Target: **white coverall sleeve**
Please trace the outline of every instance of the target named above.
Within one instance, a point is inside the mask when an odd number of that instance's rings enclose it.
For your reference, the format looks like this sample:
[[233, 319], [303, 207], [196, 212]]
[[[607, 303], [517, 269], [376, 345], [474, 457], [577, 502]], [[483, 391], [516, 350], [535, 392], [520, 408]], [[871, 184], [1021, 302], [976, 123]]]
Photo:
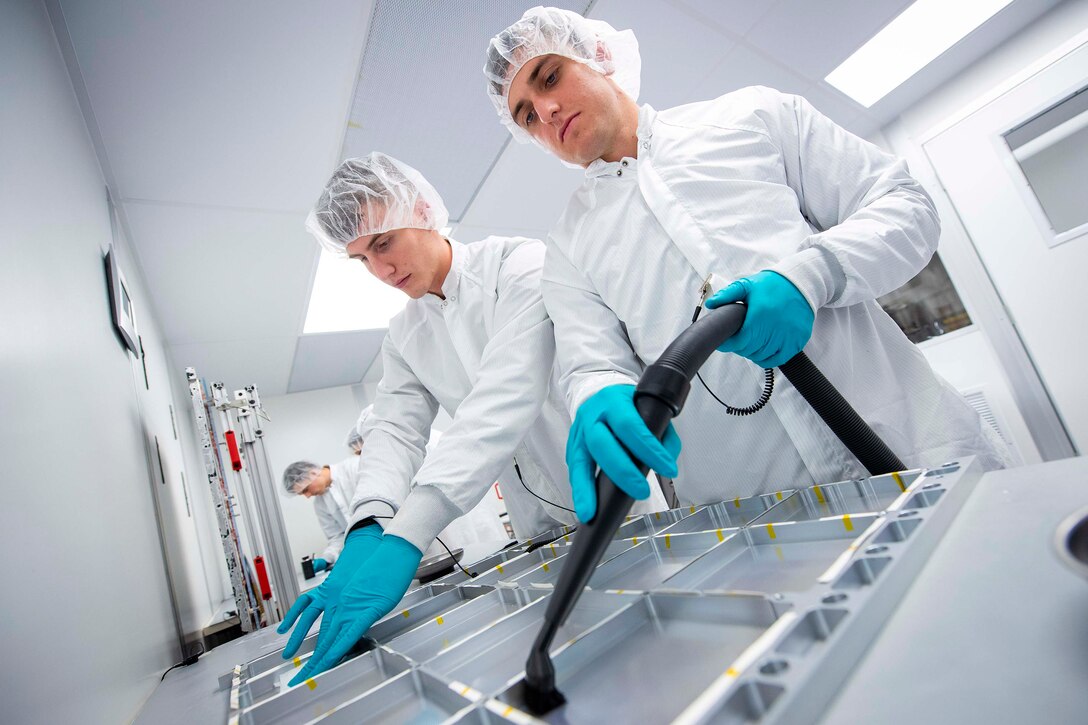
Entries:
[[804, 250], [783, 260], [770, 269], [790, 279], [805, 296], [814, 311], [823, 306], [842, 307], [877, 298], [900, 287], [924, 267], [937, 249], [941, 224], [932, 200], [918, 181], [909, 174], [906, 162], [851, 134], [821, 114], [803, 98], [760, 87], [768, 113], [766, 118], [773, 142], [780, 146], [789, 185], [798, 197], [802, 213], [819, 232], [807, 238]]
[[343, 547], [345, 536], [345, 532], [337, 520], [327, 509], [324, 503], [319, 499], [314, 498], [315, 512], [322, 530], [326, 537], [328, 545], [320, 557], [326, 560], [330, 565], [334, 563]]
[[[513, 459], [514, 452], [541, 411], [546, 396], [555, 355], [552, 324], [545, 310], [540, 289], [540, 273], [544, 249], [542, 244], [523, 244], [510, 253], [500, 269], [492, 333], [482, 352], [472, 391], [458, 404], [452, 423], [416, 475], [416, 485], [387, 531], [405, 539], [423, 551], [450, 522], [472, 509]], [[368, 435], [366, 446], [372, 445]]]
[[[402, 356], [388, 334], [382, 346], [383, 376], [378, 385], [372, 412], [360, 433], [366, 441], [350, 509], [349, 529], [357, 522], [370, 516], [393, 517], [407, 498], [413, 478], [424, 461], [431, 425], [438, 411], [438, 402], [417, 377]], [[378, 520], [384, 530], [389, 528], [390, 520], [383, 518]]]
[[623, 324], [557, 246], [549, 243], [541, 287], [546, 307], [555, 327], [556, 352], [560, 376], [560, 386], [567, 402], [572, 419], [583, 402], [601, 389], [614, 384], [636, 384], [644, 367], [635, 354]]

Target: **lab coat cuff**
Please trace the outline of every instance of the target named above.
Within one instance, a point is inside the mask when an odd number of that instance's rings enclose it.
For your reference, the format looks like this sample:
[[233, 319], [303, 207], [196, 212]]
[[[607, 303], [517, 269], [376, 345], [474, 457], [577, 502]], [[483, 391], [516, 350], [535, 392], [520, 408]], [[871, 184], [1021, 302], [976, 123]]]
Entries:
[[822, 307], [839, 296], [846, 279], [840, 266], [831, 253], [821, 247], [813, 246], [805, 249], [780, 261], [768, 269], [785, 277], [802, 293], [814, 313]]
[[622, 373], [614, 372], [609, 372], [597, 375], [578, 386], [571, 397], [571, 407], [570, 412], [572, 419], [576, 416], [578, 410], [585, 401], [601, 390], [612, 385], [637, 385], [638, 380]]
[[377, 523], [385, 530], [397, 512], [397, 507], [391, 502], [384, 499], [374, 498], [358, 503], [355, 507], [346, 529], [345, 533], [350, 531], [355, 524], [367, 518], [375, 518]]
[[432, 485], [417, 485], [408, 496], [395, 517], [385, 528], [385, 533], [397, 536], [406, 540], [421, 551], [426, 551], [438, 534], [457, 518], [463, 515], [462, 511], [436, 487]]

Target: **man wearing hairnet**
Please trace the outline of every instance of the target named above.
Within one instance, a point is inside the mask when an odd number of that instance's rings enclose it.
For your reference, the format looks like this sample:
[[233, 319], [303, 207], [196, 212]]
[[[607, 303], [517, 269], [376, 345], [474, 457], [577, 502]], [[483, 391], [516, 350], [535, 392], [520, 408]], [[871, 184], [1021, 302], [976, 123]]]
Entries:
[[738, 406], [757, 399], [766, 368], [775, 368], [803, 349], [896, 453], [910, 466], [937, 465], [953, 457], [977, 453], [988, 467], [1002, 466], [1005, 455], [973, 409], [935, 373], [875, 300], [912, 278], [931, 258], [939, 239], [939, 220], [930, 198], [900, 160], [838, 127], [802, 98], [762, 87], [745, 88], [716, 99], [661, 111], [637, 103], [641, 63], [634, 33], [560, 9], [537, 7], [491, 40], [484, 69], [488, 95], [504, 125], [519, 142], [533, 141], [567, 165], [585, 168], [585, 178], [550, 235], [541, 288], [555, 329], [561, 383], [575, 418], [567, 451], [575, 507], [584, 521], [597, 509], [592, 480], [598, 466], [635, 499], [645, 495], [645, 483], [619, 443], [664, 476], [680, 473], [674, 484], [682, 503], [704, 503], [781, 488], [864, 476], [865, 470], [785, 380], [779, 379], [767, 410], [735, 419], [702, 386], [695, 386], [675, 429], [685, 444], [679, 457], [666, 446], [646, 442], [647, 430], [632, 406], [632, 387], [641, 373], [691, 321], [695, 310], [744, 300], [748, 314], [741, 330], [707, 364], [701, 377], [716, 396]]
[[[308, 605], [291, 640], [300, 640], [322, 607], [327, 607], [313, 657], [292, 681], [293, 685], [335, 664], [378, 618], [391, 611], [408, 587], [424, 550], [446, 525], [472, 508], [499, 479], [512, 526], [520, 539], [574, 519], [562, 454], [570, 419], [553, 385], [554, 338], [539, 290], [545, 245], [534, 239], [491, 237], [467, 246], [445, 238], [441, 232], [449, 217], [437, 192], [414, 168], [378, 152], [364, 158], [345, 161], [333, 174], [306, 225], [327, 250], [362, 262], [370, 273], [411, 297], [404, 311], [392, 320], [382, 350], [383, 373], [370, 419], [361, 432], [366, 442], [366, 460], [352, 505], [345, 556], [359, 537], [363, 560], [345, 583], [338, 567], [331, 573], [328, 602]], [[430, 455], [425, 450], [432, 423], [441, 405], [453, 419]], [[297, 614], [297, 603], [284, 621], [289, 624]], [[290, 643], [283, 655], [294, 654]]]
[[301, 495], [314, 501], [314, 509], [328, 545], [321, 556], [314, 559], [314, 571], [319, 572], [334, 565], [343, 547], [350, 502], [354, 493], [360, 458], [356, 454], [338, 463], [322, 466], [306, 461], [295, 461], [284, 470], [283, 481], [286, 491], [290, 494]]

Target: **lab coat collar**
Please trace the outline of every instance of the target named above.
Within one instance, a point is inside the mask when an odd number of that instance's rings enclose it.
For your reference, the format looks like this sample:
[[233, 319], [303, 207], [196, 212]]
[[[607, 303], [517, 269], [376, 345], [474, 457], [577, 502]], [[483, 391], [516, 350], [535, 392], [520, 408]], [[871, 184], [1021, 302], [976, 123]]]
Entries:
[[[446, 301], [455, 301], [468, 254], [466, 247], [467, 246], [447, 237], [452, 253], [451, 266], [441, 287], [442, 293]], [[426, 298], [436, 304], [440, 304], [444, 301], [429, 293]]]
[[[653, 125], [658, 113], [648, 104], [643, 104], [639, 109], [639, 118], [637, 130], [638, 149], [648, 151], [651, 138], [653, 134]], [[592, 162], [585, 170], [586, 178], [594, 178], [602, 176], [614, 176], [624, 168], [636, 165], [637, 159], [626, 157], [619, 161], [609, 162], [599, 159]]]

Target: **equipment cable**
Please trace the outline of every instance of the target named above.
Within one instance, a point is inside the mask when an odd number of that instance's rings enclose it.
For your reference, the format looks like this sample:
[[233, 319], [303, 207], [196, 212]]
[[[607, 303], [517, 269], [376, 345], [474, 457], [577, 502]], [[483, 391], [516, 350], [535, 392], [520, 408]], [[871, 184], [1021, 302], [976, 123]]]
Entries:
[[[764, 370], [764, 388], [759, 398], [754, 404], [740, 408], [735, 407], [721, 400], [707, 384], [698, 371], [696, 377], [703, 387], [719, 404], [723, 406], [728, 414], [741, 417], [751, 415], [761, 410], [768, 403], [772, 396], [774, 388], [774, 370], [769, 368]], [[700, 304], [695, 309], [691, 322], [692, 325], [698, 320], [702, 308]]]

